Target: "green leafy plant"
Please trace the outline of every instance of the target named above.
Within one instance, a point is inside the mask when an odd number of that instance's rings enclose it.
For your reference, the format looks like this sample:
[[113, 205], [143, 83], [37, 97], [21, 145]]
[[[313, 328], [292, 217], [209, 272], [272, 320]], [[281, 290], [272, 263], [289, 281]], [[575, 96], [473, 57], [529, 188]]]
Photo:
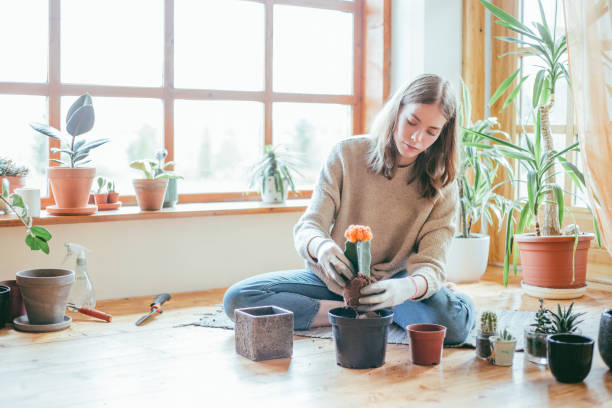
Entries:
[[482, 333], [486, 333], [491, 334], [495, 333], [497, 330], [497, 316], [494, 312], [490, 311], [485, 311], [481, 313], [480, 324], [480, 329]]
[[[504, 53], [501, 57], [511, 54], [536, 57], [538, 61], [531, 97], [532, 106], [538, 110], [538, 117], [542, 117], [537, 130], [542, 134], [543, 144], [542, 150], [546, 152], [554, 151], [549, 115], [555, 100], [555, 90], [557, 82], [565, 77], [569, 85], [570, 78], [567, 69], [567, 45], [564, 28], [558, 29], [556, 24], [557, 16], [557, 4], [555, 0], [555, 13], [552, 28], [547, 22], [545, 13], [540, 0], [538, 0], [541, 21], [532, 23], [533, 29], [522, 23], [514, 17], [486, 0], [479, 0], [497, 19], [496, 23], [518, 34], [521, 38], [502, 36], [497, 38], [503, 41], [515, 44], [525, 49]], [[560, 220], [556, 213], [561, 210], [555, 208], [558, 196], [555, 189], [546, 189], [542, 221], [542, 230], [538, 231], [538, 235], [561, 235]], [[493, 105], [510, 87], [521, 71], [520, 68], [503, 81], [490, 100], [489, 105]], [[529, 75], [524, 75], [509, 93], [504, 102], [502, 110], [509, 106], [518, 94]], [[547, 170], [548, 179], [553, 178], [555, 168], [551, 166]]]
[[577, 313], [572, 313], [572, 309], [574, 305], [573, 301], [568, 308], [564, 308], [562, 309], [560, 304], [557, 304], [557, 313], [550, 311], [551, 321], [551, 328], [550, 333], [572, 333], [576, 331], [579, 324], [583, 322], [583, 320], [577, 321], [578, 318], [586, 314], [585, 312]]
[[499, 335], [499, 339], [503, 341], [507, 341], [507, 342], [516, 340], [515, 336], [511, 335], [513, 334], [506, 329], [508, 328], [504, 328], [504, 329]]
[[549, 316], [551, 311], [543, 307], [544, 299], [539, 298], [540, 305], [535, 317], [535, 322], [529, 325], [534, 328], [534, 333], [540, 333], [545, 334], [550, 333], [552, 323]]
[[27, 246], [32, 250], [40, 250], [46, 254], [49, 254], [49, 248], [48, 241], [53, 237], [45, 228], [40, 226], [32, 225], [32, 218], [26, 205], [20, 195], [15, 193], [9, 195], [9, 185], [8, 180], [4, 179], [1, 184], [0, 199], [6, 206], [15, 213], [27, 229], [27, 234], [25, 240]]
[[66, 118], [66, 129], [68, 136], [56, 129], [48, 125], [40, 123], [31, 123], [30, 126], [37, 131], [53, 139], [61, 141], [61, 148], [51, 148], [51, 153], [63, 153], [68, 157], [68, 161], [53, 159], [49, 160], [56, 162], [66, 167], [74, 168], [79, 167], [91, 162], [88, 157], [91, 150], [104, 144], [111, 140], [107, 138], [94, 140], [89, 142], [83, 139], [76, 141], [76, 137], [81, 135], [91, 130], [94, 124], [95, 115], [91, 97], [88, 93], [82, 95], [73, 103], [68, 111]]
[[96, 194], [103, 194], [105, 188], [107, 184], [106, 183], [106, 179], [103, 177], [100, 176], [96, 178], [97, 189], [96, 190]]
[[493, 128], [498, 126], [497, 118], [492, 117], [472, 123], [471, 118], [471, 103], [468, 89], [462, 81], [462, 99], [460, 105], [459, 126], [461, 130], [460, 157], [460, 169], [457, 177], [459, 186], [461, 229], [461, 238], [470, 238], [472, 226], [483, 216], [490, 224], [494, 223], [491, 214], [495, 214], [499, 222], [502, 223], [502, 215], [507, 205], [507, 199], [493, 191], [505, 182], [494, 184], [499, 164], [505, 167], [511, 175], [512, 169], [503, 155], [486, 139], [479, 134], [494, 135], [498, 134], [508, 136], [505, 132]]
[[15, 162], [5, 157], [0, 157], [0, 176], [10, 177], [27, 176], [29, 170], [27, 166], [23, 165], [19, 165]]
[[252, 188], [259, 183], [262, 193], [264, 193], [266, 188], [266, 179], [273, 176], [276, 189], [284, 197], [285, 190], [285, 186], [284, 182], [286, 181], [292, 192], [297, 194], [294, 181], [293, 172], [301, 176], [301, 173], [296, 169], [302, 165], [301, 160], [295, 155], [283, 150], [280, 146], [266, 145], [264, 148], [264, 155], [251, 167], [249, 188]]
[[167, 156], [167, 149], [160, 149], [155, 154], [155, 160], [151, 159], [136, 160], [130, 163], [130, 167], [142, 171], [145, 179], [158, 179], [162, 178], [175, 179], [183, 179], [183, 177], [176, 174], [168, 169], [174, 165], [173, 161], [165, 163], [165, 159]]

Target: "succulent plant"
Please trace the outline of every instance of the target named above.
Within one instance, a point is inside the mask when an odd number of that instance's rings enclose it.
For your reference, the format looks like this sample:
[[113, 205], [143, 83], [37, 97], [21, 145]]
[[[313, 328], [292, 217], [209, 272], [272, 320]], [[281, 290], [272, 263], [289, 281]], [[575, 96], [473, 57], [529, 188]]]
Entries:
[[491, 334], [497, 332], [497, 316], [494, 312], [490, 311], [484, 311], [482, 314], [480, 319], [481, 323], [481, 332]]
[[499, 338], [503, 341], [512, 341], [516, 339], [507, 329], [508, 328], [504, 328], [504, 330], [499, 334]]
[[534, 331], [536, 333], [544, 333], [542, 334], [550, 333], [552, 323], [550, 319], [550, 310], [543, 307], [544, 299], [539, 298], [540, 305], [535, 317], [535, 323], [530, 324], [530, 326], [535, 328]]
[[68, 137], [58, 130], [46, 124], [38, 123], [30, 123], [30, 126], [37, 131], [53, 139], [59, 140], [62, 145], [60, 148], [52, 148], [51, 153], [63, 153], [67, 155], [69, 160], [68, 163], [62, 160], [50, 159], [51, 161], [59, 163], [63, 166], [73, 168], [85, 165], [91, 161], [87, 159], [90, 151], [95, 148], [108, 142], [111, 139], [99, 139], [87, 142], [83, 139], [75, 141], [76, 137], [85, 133], [92, 129], [95, 117], [91, 96], [87, 93], [78, 98], [71, 106], [67, 114], [66, 121], [66, 130], [70, 137]]
[[578, 325], [583, 322], [583, 320], [577, 321], [578, 318], [586, 314], [585, 312], [577, 313], [571, 313], [575, 302], [572, 302], [568, 308], [564, 308], [562, 309], [560, 304], [557, 304], [557, 313], [550, 311], [551, 319], [552, 322], [551, 327], [551, 333], [572, 333], [576, 330]]
[[0, 157], [0, 176], [14, 177], [17, 176], [26, 176], [29, 172], [28, 166], [21, 166], [16, 163], [10, 159], [4, 157]]
[[98, 178], [97, 176], [96, 183], [97, 185], [96, 194], [102, 194], [106, 185], [106, 179], [103, 177], [99, 176]]

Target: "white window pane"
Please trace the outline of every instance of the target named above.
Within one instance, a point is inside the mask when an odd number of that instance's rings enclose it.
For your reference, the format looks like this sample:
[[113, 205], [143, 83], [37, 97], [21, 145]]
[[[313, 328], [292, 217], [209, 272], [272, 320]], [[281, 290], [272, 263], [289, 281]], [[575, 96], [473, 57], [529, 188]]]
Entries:
[[256, 102], [176, 100], [175, 105], [175, 134], [174, 139], [176, 171], [186, 179], [179, 181], [179, 193], [188, 193], [246, 191], [248, 186], [248, 170], [263, 152], [263, 104]]
[[163, 0], [61, 0], [61, 82], [126, 86], [158, 86], [162, 85], [163, 61]]
[[[129, 163], [133, 160], [152, 158], [155, 151], [163, 146], [163, 108], [160, 100], [150, 99], [98, 97], [92, 97], [95, 114], [95, 124], [91, 131], [77, 137], [77, 140], [84, 138], [89, 141], [102, 138], [110, 138], [111, 141], [90, 151], [89, 157], [93, 161], [86, 165], [97, 168], [97, 175], [114, 180], [116, 184], [117, 191], [122, 195], [134, 195], [131, 179], [142, 178], [142, 173], [129, 167]], [[65, 116], [72, 103], [77, 99], [73, 96], [62, 98], [62, 128], [65, 129]]]
[[250, 1], [216, 0], [175, 0], [175, 87], [180, 88], [194, 88], [259, 91], [264, 89], [264, 69], [265, 25], [264, 5]]
[[[554, 30], [555, 13], [556, 11], [557, 31], [558, 35], [564, 34], [565, 30], [563, 10], [562, 2], [557, 0], [541, 0], [542, 5], [546, 16], [546, 21], [549, 25], [551, 32]], [[541, 16], [539, 6], [537, 0], [522, 0], [522, 22], [537, 33], [537, 29], [533, 26], [533, 22], [541, 23]]]
[[8, 158], [22, 165], [27, 165], [30, 171], [26, 179], [26, 186], [41, 189], [41, 196], [47, 196], [46, 170], [49, 165], [48, 158], [48, 137], [36, 132], [29, 126], [30, 122], [48, 123], [48, 111], [47, 98], [42, 96], [6, 95], [0, 95], [0, 112], [6, 113], [2, 118], [2, 132], [0, 136], [0, 156]]
[[273, 53], [274, 81], [274, 91], [279, 92], [311, 93], [318, 94], [351, 94], [353, 90], [353, 14], [339, 11], [325, 10], [294, 6], [276, 5], [274, 9], [274, 49]]
[[31, 82], [46, 82], [47, 78], [48, 42], [48, 0], [31, 0], [25, 1], [9, 0], [0, 2], [0, 55], [2, 56], [0, 66], [0, 81]]
[[334, 145], [339, 141], [350, 136], [352, 132], [352, 108], [346, 105], [301, 103], [275, 103], [273, 107], [273, 139], [275, 145], [283, 145], [293, 152], [301, 153], [306, 166], [300, 171], [304, 178], [296, 177], [296, 183], [303, 189], [312, 189], [317, 179], [322, 166]]

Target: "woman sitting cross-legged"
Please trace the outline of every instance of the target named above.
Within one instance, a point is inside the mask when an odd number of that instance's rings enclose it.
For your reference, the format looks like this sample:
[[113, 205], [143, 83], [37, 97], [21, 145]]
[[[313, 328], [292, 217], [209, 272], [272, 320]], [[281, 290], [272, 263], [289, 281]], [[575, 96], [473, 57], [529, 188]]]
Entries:
[[267, 273], [238, 282], [228, 289], [224, 298], [225, 311], [233, 320], [235, 308], [274, 305], [292, 311], [296, 331], [329, 324], [328, 310], [343, 306], [342, 290], [356, 273], [343, 251], [344, 233], [351, 223], [370, 226], [374, 236], [371, 245], [371, 275], [378, 281], [362, 289], [358, 309], [364, 311], [392, 308], [395, 322], [403, 328], [412, 323], [436, 323], [447, 327], [445, 344], [459, 344], [465, 340], [474, 323], [474, 305], [468, 296], [449, 290], [445, 285], [445, 256], [455, 231], [455, 216], [458, 203], [458, 189], [455, 179], [457, 159], [456, 124], [457, 104], [449, 83], [436, 75], [423, 75], [397, 91], [387, 102], [374, 121], [370, 135], [352, 137], [340, 142], [334, 147], [322, 169], [308, 208], [294, 227], [294, 238], [297, 251], [305, 259], [306, 269]]

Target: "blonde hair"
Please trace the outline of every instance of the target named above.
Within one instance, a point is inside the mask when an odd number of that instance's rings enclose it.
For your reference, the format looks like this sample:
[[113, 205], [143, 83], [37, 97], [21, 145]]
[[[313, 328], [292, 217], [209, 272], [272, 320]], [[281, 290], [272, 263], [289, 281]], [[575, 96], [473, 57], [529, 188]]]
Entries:
[[442, 188], [454, 181], [457, 169], [458, 157], [456, 137], [456, 124], [457, 102], [450, 83], [437, 75], [427, 74], [418, 77], [410, 83], [398, 90], [385, 104], [372, 123], [370, 135], [376, 142], [369, 153], [368, 164], [372, 172], [383, 175], [388, 179], [392, 179], [397, 163], [399, 153], [395, 145], [393, 136], [399, 112], [402, 106], [409, 104], [437, 104], [447, 121], [438, 138], [429, 148], [419, 154], [414, 164], [415, 168], [407, 182], [410, 184], [417, 179], [419, 191], [423, 197], [432, 198], [436, 196]]

